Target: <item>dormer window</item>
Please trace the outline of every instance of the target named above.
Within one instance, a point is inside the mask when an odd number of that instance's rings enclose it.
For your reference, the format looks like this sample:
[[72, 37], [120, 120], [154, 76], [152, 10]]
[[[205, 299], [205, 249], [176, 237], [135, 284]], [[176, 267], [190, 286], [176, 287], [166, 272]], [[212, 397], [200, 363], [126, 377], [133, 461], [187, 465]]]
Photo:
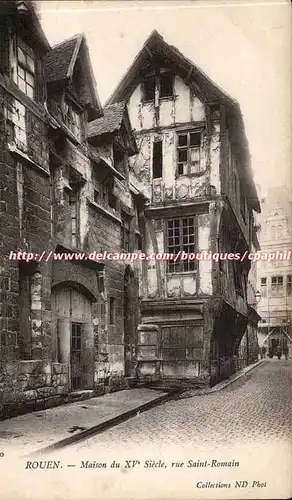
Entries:
[[16, 56], [17, 68], [16, 76], [15, 80], [20, 90], [24, 92], [30, 98], [34, 99], [35, 95], [35, 56], [32, 48], [30, 47], [20, 39], [18, 37], [17, 44], [17, 52]]
[[79, 113], [67, 102], [65, 102], [64, 116], [64, 120], [65, 124], [75, 137], [80, 141], [81, 139], [81, 117]]

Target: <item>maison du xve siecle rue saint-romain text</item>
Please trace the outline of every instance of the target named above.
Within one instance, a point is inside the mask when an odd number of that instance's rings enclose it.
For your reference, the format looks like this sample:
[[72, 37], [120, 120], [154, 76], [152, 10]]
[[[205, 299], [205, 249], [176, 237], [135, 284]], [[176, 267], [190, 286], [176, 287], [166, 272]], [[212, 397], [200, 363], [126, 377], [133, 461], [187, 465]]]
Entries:
[[255, 214], [260, 208], [250, 164], [250, 155], [239, 105], [178, 50], [153, 31], [104, 107], [100, 105], [85, 35], [78, 35], [53, 47], [49, 45], [31, 1], [1, 1], [0, 107], [1, 313], [0, 400], [2, 416], [9, 416], [133, 386], [181, 386], [213, 385], [258, 358], [256, 328], [259, 317], [255, 309], [256, 276], [251, 268], [256, 264], [247, 259], [243, 261], [139, 261], [132, 262], [77, 260], [20, 261], [9, 259], [10, 252], [101, 252], [190, 253], [203, 251], [244, 254], [259, 249], [254, 222]]

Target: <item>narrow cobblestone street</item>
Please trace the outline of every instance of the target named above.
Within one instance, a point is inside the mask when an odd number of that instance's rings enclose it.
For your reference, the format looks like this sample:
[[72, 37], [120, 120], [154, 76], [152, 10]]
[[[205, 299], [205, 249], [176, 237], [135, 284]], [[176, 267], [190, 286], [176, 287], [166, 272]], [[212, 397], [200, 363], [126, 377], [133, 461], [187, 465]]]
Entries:
[[239, 443], [265, 444], [275, 440], [288, 442], [292, 433], [291, 399], [292, 395], [292, 361], [273, 359], [265, 362], [221, 391], [212, 394], [170, 401], [160, 405], [125, 422], [103, 433], [71, 446], [69, 450], [81, 452], [110, 448], [115, 444], [126, 448], [146, 445], [151, 442], [162, 447], [169, 444], [181, 446], [187, 443], [199, 447], [209, 446], [216, 447], [232, 445]]

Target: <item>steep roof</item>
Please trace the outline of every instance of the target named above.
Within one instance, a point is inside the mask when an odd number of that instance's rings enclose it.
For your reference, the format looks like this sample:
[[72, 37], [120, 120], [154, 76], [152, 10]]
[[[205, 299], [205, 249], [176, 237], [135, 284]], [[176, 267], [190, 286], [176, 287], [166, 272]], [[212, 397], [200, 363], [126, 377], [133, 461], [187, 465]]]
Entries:
[[86, 39], [84, 34], [78, 34], [69, 39], [62, 42], [52, 47], [51, 51], [47, 53], [43, 59], [44, 74], [47, 84], [63, 83], [68, 84], [72, 81], [75, 64], [80, 53], [81, 55], [81, 61], [83, 69], [87, 72], [86, 79], [86, 83], [88, 90], [87, 96], [85, 104], [90, 106], [94, 118], [102, 115], [102, 109], [98, 95], [92, 66]]
[[48, 53], [44, 59], [44, 73], [47, 83], [59, 81], [63, 80], [72, 76], [72, 72], [74, 65], [72, 62], [74, 63], [73, 56], [77, 57], [77, 55], [82, 39], [82, 35], [77, 35], [52, 47], [52, 50]]
[[175, 71], [204, 103], [221, 103], [226, 105], [227, 114], [236, 131], [234, 137], [234, 141], [244, 164], [244, 172], [242, 172], [247, 181], [248, 198], [252, 208], [256, 211], [260, 213], [260, 205], [252, 173], [250, 153], [243, 120], [240, 107], [237, 101], [224, 91], [214, 82], [196, 65], [191, 60], [186, 57], [175, 47], [166, 43], [162, 36], [155, 29], [147, 39], [142, 48], [112, 94], [108, 99], [106, 104], [111, 105], [116, 102], [123, 100], [127, 101], [138, 82], [143, 77], [143, 73], [147, 72], [153, 63], [157, 63], [169, 67]]
[[106, 104], [111, 104], [117, 101], [126, 100], [134, 85], [137, 77], [141, 74], [141, 70], [146, 69], [153, 58], [161, 60], [164, 64], [175, 66], [177, 72], [181, 74], [182, 78], [187, 79], [190, 85], [194, 85], [200, 97], [205, 101], [211, 102], [220, 100], [227, 101], [235, 105], [238, 102], [224, 91], [214, 82], [196, 65], [192, 61], [186, 57], [175, 47], [168, 44], [158, 32], [154, 30], [147, 39], [131, 65], [120, 81], [116, 89], [108, 99]]
[[94, 137], [105, 134], [110, 134], [116, 131], [120, 128], [123, 118], [125, 110], [125, 102], [118, 102], [104, 108], [104, 114], [102, 117], [95, 120], [89, 123], [88, 130], [88, 137]]

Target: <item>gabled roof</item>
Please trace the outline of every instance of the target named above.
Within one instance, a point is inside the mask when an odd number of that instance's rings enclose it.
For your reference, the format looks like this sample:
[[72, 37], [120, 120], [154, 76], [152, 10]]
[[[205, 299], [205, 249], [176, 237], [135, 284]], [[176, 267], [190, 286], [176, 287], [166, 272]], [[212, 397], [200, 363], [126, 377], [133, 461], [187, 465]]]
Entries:
[[116, 102], [123, 100], [127, 102], [134, 89], [145, 73], [155, 64], [168, 67], [178, 74], [199, 98], [202, 102], [210, 104], [225, 104], [227, 113], [235, 133], [233, 139], [239, 152], [244, 167], [240, 173], [246, 178], [246, 184], [247, 196], [251, 206], [255, 211], [260, 212], [260, 206], [253, 178], [249, 148], [242, 116], [238, 102], [216, 84], [196, 65], [191, 60], [186, 57], [175, 47], [166, 43], [162, 36], [155, 29], [150, 35], [137, 55], [129, 68], [120, 81], [116, 89], [108, 99], [105, 105], [111, 105]]
[[88, 128], [88, 137], [94, 137], [105, 134], [109, 134], [113, 133], [119, 129], [121, 125], [125, 111], [125, 102], [118, 102], [104, 108], [103, 112], [103, 116], [89, 123]]
[[168, 44], [158, 32], [154, 30], [147, 39], [142, 48], [135, 58], [132, 64], [120, 81], [116, 89], [108, 99], [106, 104], [111, 104], [117, 101], [126, 100], [131, 92], [132, 88], [143, 69], [147, 69], [147, 63], [149, 66], [153, 59], [159, 60], [167, 66], [173, 65], [182, 78], [188, 81], [190, 86], [193, 85], [198, 92], [198, 96], [205, 101], [211, 102], [220, 100], [229, 102], [237, 105], [237, 101], [235, 100], [225, 92], [216, 84], [197, 66], [189, 59], [182, 54], [176, 47]]
[[44, 73], [47, 83], [55, 82], [64, 80], [71, 77], [74, 67], [74, 59], [76, 60], [77, 55], [79, 50], [82, 39], [82, 35], [77, 35], [52, 47], [52, 50], [48, 53], [44, 59]]
[[87, 136], [89, 140], [94, 141], [95, 138], [106, 135], [114, 135], [121, 130], [123, 124], [128, 137], [127, 146], [127, 150], [130, 157], [138, 152], [136, 140], [132, 130], [127, 108], [126, 103], [124, 102], [118, 102], [108, 106], [103, 109], [103, 116], [89, 123]]
[[93, 119], [102, 115], [102, 109], [98, 95], [94, 76], [85, 35], [83, 34], [78, 34], [69, 39], [62, 42], [52, 47], [51, 51], [43, 58], [44, 74], [47, 84], [69, 84], [72, 80], [74, 70], [77, 59], [80, 53], [82, 55], [81, 59], [83, 68], [88, 74], [86, 81], [88, 88], [88, 95], [85, 103], [94, 111], [93, 115]]

